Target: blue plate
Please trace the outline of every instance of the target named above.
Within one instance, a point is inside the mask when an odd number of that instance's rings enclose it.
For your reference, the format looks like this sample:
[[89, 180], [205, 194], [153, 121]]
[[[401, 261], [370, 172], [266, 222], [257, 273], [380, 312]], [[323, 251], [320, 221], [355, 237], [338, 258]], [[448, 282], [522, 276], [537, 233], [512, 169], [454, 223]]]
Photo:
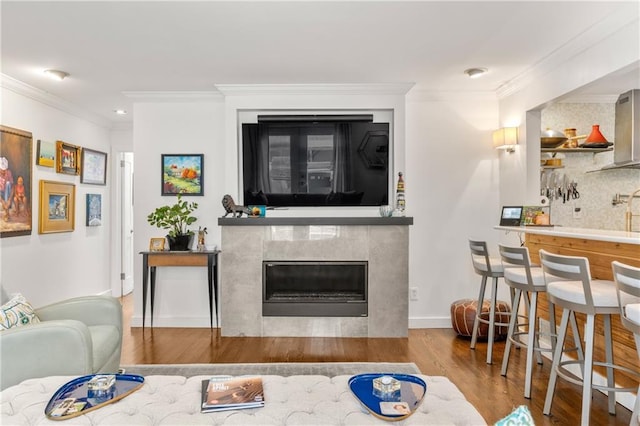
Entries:
[[[413, 414], [422, 402], [427, 388], [426, 383], [420, 378], [412, 375], [387, 373], [374, 373], [372, 374], [362, 374], [351, 377], [348, 383], [350, 389], [354, 395], [365, 407], [370, 412], [375, 416], [385, 420], [398, 421], [406, 418]], [[373, 391], [373, 380], [382, 376], [390, 376], [401, 382], [401, 391], [390, 398], [383, 399], [375, 395]]]
[[[117, 401], [123, 398], [142, 387], [144, 383], [144, 377], [138, 375], [116, 374], [116, 382], [113, 391], [107, 396], [100, 398], [88, 398], [88, 382], [97, 375], [89, 375], [76, 378], [67, 383], [57, 390], [48, 403], [45, 409], [45, 413], [46, 417], [52, 420], [62, 420], [78, 416], [94, 410], [106, 405]], [[60, 406], [64, 403], [64, 407]]]

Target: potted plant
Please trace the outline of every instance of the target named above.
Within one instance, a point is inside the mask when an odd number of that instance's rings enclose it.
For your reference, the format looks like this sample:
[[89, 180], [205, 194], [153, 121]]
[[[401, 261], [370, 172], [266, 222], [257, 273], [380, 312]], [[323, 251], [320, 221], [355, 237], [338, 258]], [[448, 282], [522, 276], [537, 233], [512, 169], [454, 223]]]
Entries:
[[189, 202], [181, 200], [181, 194], [178, 194], [176, 204], [164, 206], [157, 208], [147, 216], [148, 223], [162, 229], [168, 230], [167, 238], [169, 242], [169, 249], [172, 251], [184, 251], [189, 250], [191, 239], [195, 233], [187, 228], [195, 222], [197, 218], [191, 215], [198, 207], [197, 202]]

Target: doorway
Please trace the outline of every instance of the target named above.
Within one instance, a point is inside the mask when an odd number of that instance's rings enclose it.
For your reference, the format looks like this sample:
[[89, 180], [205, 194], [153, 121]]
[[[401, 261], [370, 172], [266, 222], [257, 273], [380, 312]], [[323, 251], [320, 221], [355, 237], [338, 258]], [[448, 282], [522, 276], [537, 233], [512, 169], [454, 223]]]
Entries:
[[133, 152], [119, 152], [119, 213], [120, 219], [119, 223], [120, 249], [120, 288], [118, 294], [121, 297], [132, 292], [134, 287], [134, 207], [133, 184]]

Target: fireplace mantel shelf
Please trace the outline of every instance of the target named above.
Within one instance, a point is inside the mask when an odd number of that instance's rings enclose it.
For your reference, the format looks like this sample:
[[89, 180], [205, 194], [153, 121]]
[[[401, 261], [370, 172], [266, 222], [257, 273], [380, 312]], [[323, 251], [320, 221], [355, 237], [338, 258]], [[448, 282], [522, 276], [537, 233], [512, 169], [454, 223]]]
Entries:
[[340, 225], [361, 226], [380, 225], [384, 226], [397, 225], [413, 225], [413, 217], [390, 217], [386, 218], [380, 217], [256, 217], [224, 218], [218, 218], [218, 225], [223, 226], [297, 226], [320, 225]]

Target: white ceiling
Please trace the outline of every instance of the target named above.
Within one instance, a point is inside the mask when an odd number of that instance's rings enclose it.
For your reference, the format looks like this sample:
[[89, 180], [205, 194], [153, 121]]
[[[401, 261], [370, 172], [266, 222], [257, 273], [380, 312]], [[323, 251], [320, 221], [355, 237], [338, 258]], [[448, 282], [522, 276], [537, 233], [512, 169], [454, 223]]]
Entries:
[[[107, 1], [35, 2], [2, 0], [1, 8], [2, 74], [46, 92], [113, 123], [131, 121], [131, 115], [118, 117], [112, 112], [119, 107], [132, 111], [132, 100], [124, 92], [155, 91], [215, 91], [215, 84], [415, 83], [414, 90], [441, 91], [498, 91], [524, 75], [567, 59], [567, 54], [585, 48], [596, 39], [605, 37], [614, 23], [638, 18], [639, 1], [495, 1], [409, 1], [315, 1], [196, 1], [135, 1], [121, 2]], [[64, 70], [72, 75], [62, 82], [50, 81], [41, 72], [48, 68]], [[468, 67], [487, 67], [490, 73], [479, 79], [469, 79], [462, 73]], [[590, 88], [592, 93], [615, 94], [622, 91], [601, 83]], [[622, 75], [624, 79], [638, 79], [637, 68]]]

